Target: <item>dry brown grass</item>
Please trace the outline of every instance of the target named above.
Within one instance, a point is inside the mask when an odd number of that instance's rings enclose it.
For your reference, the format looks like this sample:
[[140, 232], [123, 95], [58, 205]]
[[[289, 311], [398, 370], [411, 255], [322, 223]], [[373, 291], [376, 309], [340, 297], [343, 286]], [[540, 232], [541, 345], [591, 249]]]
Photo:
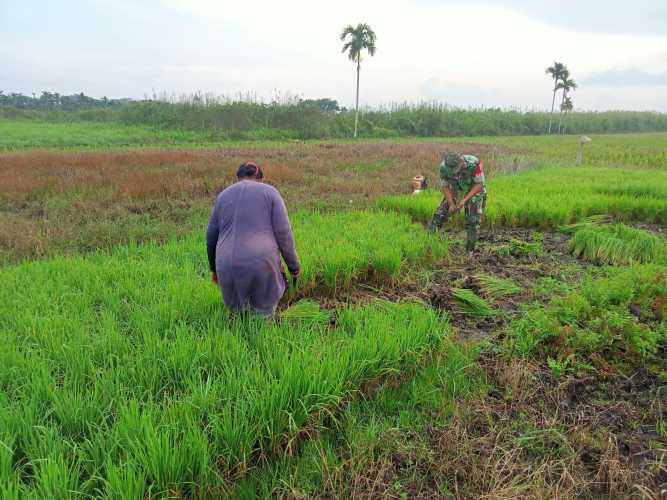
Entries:
[[419, 172], [435, 179], [439, 159], [445, 150], [452, 149], [474, 153], [486, 158], [491, 150], [488, 145], [425, 142], [415, 143], [374, 142], [350, 144], [324, 143], [297, 143], [283, 146], [205, 149], [119, 150], [75, 152], [31, 151], [0, 154], [0, 262], [40, 257], [60, 252], [78, 252], [104, 248], [129, 241], [164, 240], [201, 227], [205, 214], [215, 195], [234, 180], [236, 168], [244, 161], [254, 160], [264, 167], [267, 181], [280, 189], [289, 204], [316, 207], [365, 207], [378, 196], [410, 191], [410, 179]]
[[660, 402], [659, 385], [645, 378], [647, 374], [636, 374], [633, 378], [609, 383], [594, 379], [557, 381], [543, 366], [519, 359], [506, 360], [495, 355], [486, 355], [480, 360], [490, 388], [486, 397], [475, 394], [458, 400], [452, 422], [444, 426], [433, 426], [418, 434], [395, 431], [395, 435], [387, 434], [383, 440], [386, 445], [371, 452], [357, 450], [338, 466], [324, 469], [325, 485], [321, 498], [427, 499], [448, 498], [508, 500], [518, 498], [535, 499], [614, 498], [663, 499], [667, 485], [667, 440], [656, 432], [656, 426], [664, 416]]
[[[387, 143], [352, 144], [298, 144], [273, 148], [247, 148], [191, 150], [134, 150], [75, 152], [46, 152], [42, 151], [7, 153], [0, 155], [0, 194], [7, 199], [16, 202], [41, 198], [50, 194], [74, 192], [93, 193], [110, 190], [115, 200], [132, 199], [149, 199], [173, 196], [187, 196], [210, 195], [233, 181], [236, 168], [242, 161], [253, 160], [263, 165], [269, 182], [281, 187], [293, 183], [310, 187], [313, 194], [344, 193], [372, 195], [407, 190], [412, 176], [418, 173], [436, 174], [436, 165], [443, 152], [450, 148], [468, 151], [482, 155], [489, 151], [489, 146], [473, 144]], [[365, 172], [364, 165], [387, 159], [388, 167]]]

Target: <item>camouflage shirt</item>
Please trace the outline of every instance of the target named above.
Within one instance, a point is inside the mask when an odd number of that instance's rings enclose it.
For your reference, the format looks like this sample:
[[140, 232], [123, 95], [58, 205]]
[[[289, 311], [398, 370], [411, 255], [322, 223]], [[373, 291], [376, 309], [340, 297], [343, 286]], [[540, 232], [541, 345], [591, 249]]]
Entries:
[[[467, 194], [473, 188], [474, 184], [480, 183], [484, 186], [485, 181], [482, 161], [472, 155], [462, 155], [466, 166], [452, 168], [445, 165], [444, 160], [440, 165], [440, 182], [443, 187], [447, 186], [455, 193], [463, 193]], [[486, 192], [483, 186], [482, 193]]]

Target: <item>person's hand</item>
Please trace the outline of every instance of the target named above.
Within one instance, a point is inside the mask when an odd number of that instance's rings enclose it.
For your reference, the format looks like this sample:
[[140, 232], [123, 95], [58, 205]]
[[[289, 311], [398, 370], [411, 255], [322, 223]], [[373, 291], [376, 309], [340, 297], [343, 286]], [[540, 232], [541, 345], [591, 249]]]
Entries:
[[295, 270], [290, 270], [290, 272], [291, 276], [295, 279], [298, 278], [301, 272], [301, 269], [299, 268]]
[[217, 284], [219, 284], [217, 274], [216, 272], [212, 272], [211, 275], [212, 283]]
[[458, 211], [464, 208], [465, 202], [466, 201], [462, 200], [456, 204], [456, 211]]
[[453, 214], [457, 212], [460, 209], [459, 204], [460, 203], [453, 203], [449, 204], [449, 209], [448, 207], [449, 214]]

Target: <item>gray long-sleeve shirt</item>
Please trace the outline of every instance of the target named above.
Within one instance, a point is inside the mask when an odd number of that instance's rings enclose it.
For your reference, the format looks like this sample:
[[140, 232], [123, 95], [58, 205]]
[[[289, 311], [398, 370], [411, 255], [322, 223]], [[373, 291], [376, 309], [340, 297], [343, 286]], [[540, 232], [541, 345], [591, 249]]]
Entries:
[[275, 307], [285, 291], [285, 284], [280, 257], [282, 255], [290, 272], [296, 272], [300, 266], [295, 248], [293, 236], [285, 204], [277, 189], [269, 185], [254, 181], [244, 180], [231, 185], [218, 195], [207, 229], [207, 246], [210, 269], [216, 272], [224, 301], [228, 308], [235, 311], [251, 308], [260, 311], [269, 311]]

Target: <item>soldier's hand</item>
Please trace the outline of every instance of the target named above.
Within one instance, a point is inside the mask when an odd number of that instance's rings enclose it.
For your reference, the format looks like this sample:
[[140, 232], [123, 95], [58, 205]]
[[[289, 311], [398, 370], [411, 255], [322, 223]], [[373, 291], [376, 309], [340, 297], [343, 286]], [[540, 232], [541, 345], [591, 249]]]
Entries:
[[449, 205], [448, 210], [449, 214], [453, 214], [457, 212], [458, 210], [458, 203], [453, 203]]

